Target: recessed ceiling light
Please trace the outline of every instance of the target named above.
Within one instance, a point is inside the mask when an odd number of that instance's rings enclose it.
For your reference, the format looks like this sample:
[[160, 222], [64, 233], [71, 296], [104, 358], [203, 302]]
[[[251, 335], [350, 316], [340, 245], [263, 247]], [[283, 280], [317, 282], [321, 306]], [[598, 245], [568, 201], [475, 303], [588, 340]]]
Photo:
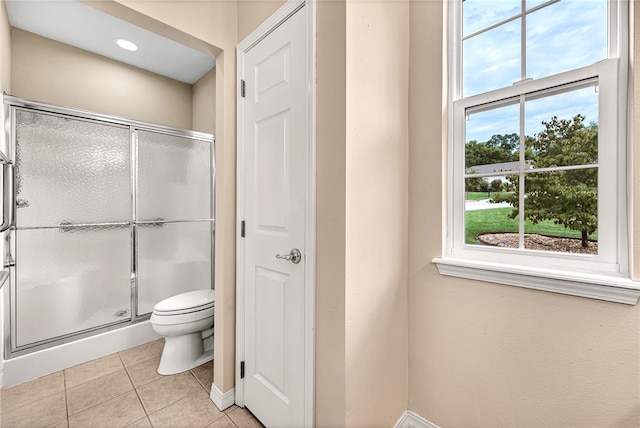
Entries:
[[130, 51], [135, 51], [138, 49], [137, 45], [132, 42], [125, 39], [122, 39], [118, 38], [120, 39], [115, 39], [115, 43], [120, 47], [123, 49]]

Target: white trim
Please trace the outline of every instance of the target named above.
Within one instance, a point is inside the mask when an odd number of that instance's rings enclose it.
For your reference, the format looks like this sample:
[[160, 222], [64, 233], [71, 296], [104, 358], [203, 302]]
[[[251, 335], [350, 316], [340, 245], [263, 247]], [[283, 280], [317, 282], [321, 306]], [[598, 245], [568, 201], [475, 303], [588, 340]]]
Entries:
[[306, 265], [305, 278], [306, 289], [305, 294], [305, 371], [304, 375], [305, 381], [305, 426], [313, 428], [315, 419], [315, 325], [316, 289], [315, 285], [316, 271], [316, 140], [316, 106], [315, 102], [316, 96], [316, 42], [316, 1], [306, 1], [308, 21], [307, 41], [308, 47], [307, 69], [308, 83], [308, 109], [307, 116], [309, 145], [308, 150], [306, 210], [305, 249], [305, 261]]
[[94, 336], [85, 338], [4, 361], [2, 387], [9, 387], [80, 364], [137, 346], [160, 338], [148, 320], [143, 322], [121, 328]]
[[640, 297], [640, 283], [632, 281], [628, 278], [599, 275], [583, 274], [547, 269], [517, 266], [511, 264], [495, 263], [452, 258], [436, 258], [431, 261], [436, 264], [440, 275], [453, 276], [521, 287], [575, 296], [626, 304], [635, 305]]
[[633, 195], [630, 191], [633, 182], [632, 175], [633, 169], [627, 167], [632, 158], [629, 154], [632, 149], [632, 132], [628, 132], [629, 126], [633, 126], [633, 118], [628, 107], [629, 100], [633, 101], [632, 84], [629, 80], [629, 59], [631, 54], [629, 42], [632, 33], [629, 23], [633, 2], [609, 0], [609, 4], [614, 5], [615, 16], [609, 16], [610, 25], [617, 25], [613, 31], [617, 38], [616, 45], [609, 47], [611, 55], [615, 55], [619, 58], [618, 71], [618, 87], [616, 88], [618, 95], [617, 111], [620, 118], [617, 124], [618, 138], [626, 144], [618, 148], [618, 159], [617, 193], [619, 214], [616, 232], [618, 237], [618, 247], [620, 272], [630, 272], [630, 258], [633, 254], [630, 244], [629, 234], [632, 230], [630, 219], [634, 216], [628, 211], [633, 209]]
[[429, 421], [417, 414], [409, 410], [407, 410], [394, 426], [394, 428], [439, 428], [437, 425]]
[[244, 203], [245, 188], [243, 176], [240, 172], [245, 170], [244, 159], [244, 128], [243, 124], [245, 120], [244, 109], [241, 94], [241, 82], [244, 77], [244, 53], [238, 46], [237, 59], [237, 92], [236, 97], [237, 101], [236, 124], [237, 131], [236, 160], [237, 164], [236, 169], [236, 252], [236, 333], [235, 342], [236, 346], [235, 359], [235, 402], [239, 407], [244, 407], [244, 391], [240, 368], [240, 363], [244, 358], [244, 332], [245, 328], [244, 317], [244, 287], [245, 277], [244, 272], [245, 256], [245, 242], [241, 235], [241, 223], [245, 216]]
[[[306, 266], [305, 279], [305, 367], [304, 371], [305, 387], [304, 410], [305, 426], [314, 427], [315, 411], [315, 316], [316, 229], [315, 203], [316, 193], [316, 143], [315, 134], [316, 126], [315, 89], [316, 69], [315, 65], [316, 47], [316, 3], [311, 0], [288, 0], [285, 4], [237, 45], [237, 83], [244, 79], [244, 55], [256, 44], [302, 7], [306, 7], [308, 16], [307, 32], [308, 54], [307, 62], [308, 98], [307, 116], [309, 132], [309, 144], [307, 174], [305, 245], [304, 253]], [[236, 325], [235, 402], [238, 406], [244, 407], [244, 396], [243, 381], [240, 377], [240, 363], [244, 358], [244, 272], [242, 268], [244, 264], [244, 241], [240, 235], [240, 222], [244, 217], [244, 179], [240, 172], [244, 170], [244, 110], [238, 83], [237, 94], [237, 191], [236, 266]]]
[[210, 395], [211, 400], [221, 412], [233, 405], [235, 400], [235, 389], [233, 388], [223, 394], [214, 383], [212, 383]]

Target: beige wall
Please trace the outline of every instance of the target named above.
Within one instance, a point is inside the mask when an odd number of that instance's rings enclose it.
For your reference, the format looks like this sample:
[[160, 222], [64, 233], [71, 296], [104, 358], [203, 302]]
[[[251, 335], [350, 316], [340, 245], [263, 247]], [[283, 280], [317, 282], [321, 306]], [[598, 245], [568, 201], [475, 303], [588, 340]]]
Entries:
[[285, 3], [285, 0], [238, 0], [238, 43], [244, 39], [276, 11], [280, 7]]
[[11, 29], [4, 0], [0, 0], [0, 92], [4, 92], [11, 93]]
[[[410, 176], [409, 247], [409, 408], [434, 423], [444, 427], [583, 426], [640, 426], [640, 305], [630, 306], [512, 287], [439, 276], [431, 259], [442, 254], [443, 226], [443, 197], [446, 193], [443, 167], [444, 149], [443, 141], [442, 76], [443, 71], [442, 38], [443, 7], [440, 1], [415, 2], [411, 4]], [[638, 136], [638, 119], [635, 114], [634, 130]]]
[[192, 129], [197, 131], [215, 134], [216, 80], [216, 68], [214, 68], [198, 80], [192, 87]]
[[191, 129], [192, 123], [191, 85], [183, 83], [152, 73], [64, 44], [18, 29], [12, 29], [12, 94], [23, 98], [110, 115], [118, 116], [180, 128]]
[[346, 302], [346, 222], [346, 69], [346, 1], [318, 1], [316, 15], [316, 174], [316, 296], [315, 365], [315, 420], [318, 427], [345, 427], [346, 415], [346, 334], [345, 330]]
[[347, 1], [346, 14], [347, 52], [346, 170], [346, 426], [391, 427], [407, 408], [408, 383], [407, 376], [407, 292], [408, 144], [409, 4], [403, 1], [374, 0], [370, 1]]

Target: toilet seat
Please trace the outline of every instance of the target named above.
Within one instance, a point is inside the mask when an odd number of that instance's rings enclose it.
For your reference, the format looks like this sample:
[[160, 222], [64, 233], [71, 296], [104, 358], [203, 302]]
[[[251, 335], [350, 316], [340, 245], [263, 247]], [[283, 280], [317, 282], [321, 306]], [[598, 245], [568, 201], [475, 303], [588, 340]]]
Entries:
[[215, 305], [215, 294], [214, 290], [198, 290], [180, 294], [175, 296], [170, 297], [159, 302], [155, 306], [153, 310], [153, 314], [161, 316], [172, 316], [186, 314], [213, 309]]
[[213, 306], [207, 309], [195, 310], [191, 312], [170, 314], [153, 312], [150, 319], [151, 323], [160, 326], [160, 325], [169, 326], [195, 322], [206, 319], [210, 319], [212, 325], [213, 324], [214, 308]]
[[154, 309], [153, 314], [160, 316], [171, 316], [187, 314], [213, 309], [215, 306], [214, 302], [209, 304], [200, 306], [193, 308], [185, 308], [177, 310], [167, 311], [160, 311]]

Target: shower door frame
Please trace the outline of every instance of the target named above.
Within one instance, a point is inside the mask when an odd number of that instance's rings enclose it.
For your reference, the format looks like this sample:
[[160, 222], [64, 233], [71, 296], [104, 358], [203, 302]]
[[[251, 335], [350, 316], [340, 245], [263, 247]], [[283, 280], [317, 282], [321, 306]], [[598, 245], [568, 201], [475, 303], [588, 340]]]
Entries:
[[[3, 268], [10, 271], [9, 288], [8, 292], [2, 290], [8, 298], [4, 301], [4, 343], [5, 359], [10, 359], [55, 346], [147, 321], [152, 314], [138, 315], [138, 304], [137, 227], [144, 225], [160, 225], [173, 223], [200, 222], [211, 222], [211, 288], [214, 289], [215, 267], [215, 168], [215, 135], [150, 123], [39, 102], [3, 94], [2, 122], [4, 123], [0, 152], [5, 154], [12, 171], [13, 186], [15, 186], [16, 170], [16, 110], [29, 111], [94, 123], [99, 123], [129, 128], [130, 174], [130, 218], [128, 222], [113, 223], [113, 226], [130, 227], [131, 273], [131, 313], [128, 319], [117, 321], [19, 346], [14, 343], [17, 336], [17, 304], [16, 255], [16, 207], [15, 188], [11, 189], [9, 196], [3, 192], [3, 199], [11, 198], [11, 223], [2, 236], [4, 243]], [[146, 131], [210, 143], [210, 218], [186, 220], [147, 220], [137, 221], [138, 175], [138, 131]], [[83, 227], [75, 224], [68, 227]], [[53, 229], [54, 225], [46, 228]]]

